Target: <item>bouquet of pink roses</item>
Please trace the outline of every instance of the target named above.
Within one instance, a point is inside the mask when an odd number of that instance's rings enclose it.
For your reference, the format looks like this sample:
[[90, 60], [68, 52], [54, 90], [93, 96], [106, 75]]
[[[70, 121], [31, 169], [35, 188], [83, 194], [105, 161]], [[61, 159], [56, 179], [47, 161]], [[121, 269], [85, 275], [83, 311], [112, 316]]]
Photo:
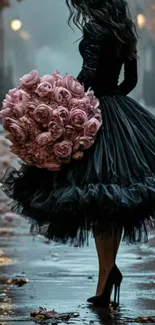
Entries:
[[94, 142], [98, 131], [102, 123], [102, 118], [98, 100], [94, 96], [93, 91], [84, 92], [84, 88], [73, 76], [69, 75], [61, 76], [58, 71], [54, 71], [51, 75], [46, 75], [40, 77], [38, 71], [34, 70], [22, 77], [17, 88], [10, 90], [3, 102], [3, 106], [0, 114], [4, 128], [8, 133], [5, 137], [12, 142], [11, 151], [28, 164], [35, 165], [41, 168], [46, 168], [53, 171], [60, 170], [64, 163], [69, 163], [71, 159], [80, 159], [84, 156], [84, 151], [90, 148]]

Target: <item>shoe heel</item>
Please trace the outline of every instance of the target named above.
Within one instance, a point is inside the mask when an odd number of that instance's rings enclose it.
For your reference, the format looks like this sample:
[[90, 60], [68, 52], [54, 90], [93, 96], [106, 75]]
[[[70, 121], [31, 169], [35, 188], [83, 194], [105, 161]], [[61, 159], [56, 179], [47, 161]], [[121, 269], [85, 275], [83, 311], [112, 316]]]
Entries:
[[120, 284], [119, 286], [115, 285], [114, 288], [114, 304], [118, 305], [119, 307], [120, 299]]
[[114, 301], [112, 302], [112, 306], [115, 308], [119, 306], [120, 302], [120, 288], [123, 277], [122, 273], [120, 271], [115, 264], [114, 271], [114, 280], [113, 284], [114, 292]]

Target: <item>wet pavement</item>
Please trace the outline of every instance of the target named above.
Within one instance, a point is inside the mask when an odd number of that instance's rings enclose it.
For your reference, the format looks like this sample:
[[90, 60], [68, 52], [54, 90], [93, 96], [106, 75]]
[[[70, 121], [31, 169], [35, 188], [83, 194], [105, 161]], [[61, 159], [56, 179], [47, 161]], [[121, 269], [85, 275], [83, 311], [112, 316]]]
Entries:
[[[34, 324], [30, 317], [30, 312], [38, 310], [40, 306], [45, 307], [49, 310], [54, 309], [60, 313], [69, 312], [78, 312], [80, 316], [70, 322], [70, 324], [94, 324], [113, 325], [138, 324], [133, 320], [140, 316], [155, 316], [155, 263], [154, 259], [155, 255], [155, 240], [152, 234], [148, 244], [139, 247], [135, 246], [130, 246], [122, 243], [118, 257], [117, 263], [123, 273], [124, 277], [123, 283], [121, 289], [121, 307], [116, 311], [111, 312], [101, 309], [91, 309], [86, 302], [87, 298], [95, 293], [97, 278], [97, 261], [93, 239], [89, 247], [82, 248], [78, 248], [55, 244], [50, 243], [41, 237], [33, 237], [29, 235], [27, 222], [20, 218], [8, 212], [1, 214], [0, 223], [0, 320], [0, 324], [16, 325], [17, 324]], [[29, 282], [22, 287], [8, 284], [8, 278], [23, 277], [29, 279]], [[0, 205], [3, 206], [3, 201]]]

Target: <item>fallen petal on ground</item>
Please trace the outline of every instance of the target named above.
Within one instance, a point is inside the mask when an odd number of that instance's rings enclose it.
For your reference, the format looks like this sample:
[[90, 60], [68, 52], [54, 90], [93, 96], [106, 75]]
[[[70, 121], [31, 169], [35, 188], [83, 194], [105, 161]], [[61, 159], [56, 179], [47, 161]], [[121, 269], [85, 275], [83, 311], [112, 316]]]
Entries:
[[36, 311], [30, 313], [31, 317], [32, 317], [36, 320], [49, 319], [53, 319], [61, 321], [67, 321], [71, 319], [72, 318], [76, 318], [80, 315], [77, 313], [66, 313], [62, 314], [61, 312], [61, 314], [57, 313], [54, 309], [50, 311], [46, 311], [48, 310], [45, 308], [40, 307], [38, 312], [34, 312]]
[[13, 284], [18, 286], [19, 287], [20, 287], [28, 283], [29, 281], [29, 280], [25, 278], [19, 279], [15, 278], [13, 279], [9, 279], [8, 282], [9, 284]]

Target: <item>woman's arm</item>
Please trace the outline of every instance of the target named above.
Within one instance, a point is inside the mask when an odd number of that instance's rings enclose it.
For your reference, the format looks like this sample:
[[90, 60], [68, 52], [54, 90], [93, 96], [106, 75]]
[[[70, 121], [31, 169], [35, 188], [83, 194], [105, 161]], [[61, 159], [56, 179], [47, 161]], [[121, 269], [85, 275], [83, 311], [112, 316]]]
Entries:
[[123, 81], [118, 87], [121, 93], [126, 96], [128, 94], [134, 89], [136, 85], [138, 80], [137, 67], [137, 59], [136, 57], [131, 59], [127, 57], [124, 63], [124, 79]]

